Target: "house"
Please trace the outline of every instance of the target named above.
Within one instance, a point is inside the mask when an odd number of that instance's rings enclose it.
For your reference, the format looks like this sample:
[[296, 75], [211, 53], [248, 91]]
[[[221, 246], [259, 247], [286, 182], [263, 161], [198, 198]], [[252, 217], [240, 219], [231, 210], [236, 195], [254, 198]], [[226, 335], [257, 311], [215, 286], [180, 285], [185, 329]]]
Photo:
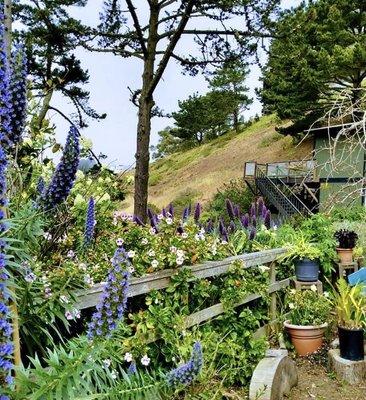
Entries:
[[365, 136], [361, 122], [356, 124], [343, 124], [309, 129], [307, 135], [311, 135], [313, 142], [313, 153], [311, 159], [263, 164], [252, 162], [246, 162], [244, 166], [244, 179], [250, 189], [257, 195], [262, 195], [277, 210], [279, 214], [285, 217], [296, 214], [309, 215], [336, 205], [343, 206], [361, 204], [366, 206], [365, 194], [366, 190], [366, 156], [364, 140]]

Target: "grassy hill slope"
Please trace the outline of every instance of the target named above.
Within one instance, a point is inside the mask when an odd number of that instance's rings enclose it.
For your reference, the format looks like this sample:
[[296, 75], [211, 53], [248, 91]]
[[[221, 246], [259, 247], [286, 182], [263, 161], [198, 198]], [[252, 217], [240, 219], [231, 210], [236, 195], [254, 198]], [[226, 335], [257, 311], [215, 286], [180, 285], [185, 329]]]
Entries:
[[[182, 152], [176, 153], [166, 158], [157, 161], [151, 164], [149, 198], [149, 202], [159, 207], [165, 206], [175, 199], [187, 197], [204, 203], [210, 200], [219, 187], [230, 180], [242, 177], [243, 173], [243, 166], [245, 161], [270, 162], [289, 160], [300, 160], [309, 156], [312, 150], [312, 141], [307, 141], [298, 146], [293, 145], [292, 138], [279, 135], [275, 130], [276, 123], [274, 116], [265, 116], [239, 134], [227, 134], [201, 146]], [[130, 203], [128, 209], [132, 208]]]

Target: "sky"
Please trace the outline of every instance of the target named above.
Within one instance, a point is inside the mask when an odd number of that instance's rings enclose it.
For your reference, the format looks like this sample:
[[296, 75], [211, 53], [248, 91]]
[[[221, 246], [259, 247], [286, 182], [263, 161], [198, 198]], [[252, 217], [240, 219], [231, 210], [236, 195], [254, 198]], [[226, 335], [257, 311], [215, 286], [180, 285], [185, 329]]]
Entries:
[[[106, 53], [91, 53], [82, 49], [77, 49], [76, 54], [81, 61], [82, 66], [88, 70], [90, 77], [88, 88], [90, 92], [90, 105], [99, 113], [107, 113], [107, 119], [99, 121], [90, 121], [89, 126], [81, 134], [92, 140], [94, 153], [102, 153], [108, 156], [107, 163], [117, 169], [123, 169], [133, 165], [136, 146], [137, 109], [130, 101], [130, 92], [128, 88], [135, 89], [140, 88], [141, 76], [141, 61], [133, 59], [126, 59]], [[207, 83], [202, 76], [191, 77], [183, 75], [179, 66], [171, 60], [155, 94], [155, 100], [157, 105], [167, 113], [176, 110], [178, 106], [178, 100], [185, 99], [190, 95], [196, 92], [203, 94], [207, 91]], [[74, 8], [71, 13], [73, 17], [82, 20], [85, 24], [95, 25], [98, 21], [103, 0], [90, 0], [85, 8]], [[244, 115], [245, 120], [261, 111], [261, 105], [255, 97], [255, 88], [259, 86], [260, 71], [258, 67], [252, 66], [246, 85], [250, 88], [250, 94], [254, 99], [252, 106]], [[59, 141], [65, 140], [68, 129], [68, 123], [51, 110], [49, 117], [56, 127], [56, 136]], [[155, 145], [158, 140], [158, 132], [174, 122], [170, 118], [152, 118], [152, 127], [151, 144]], [[66, 113], [73, 113], [73, 106], [59, 95], [52, 101], [53, 105]], [[283, 7], [288, 8], [299, 4], [301, 0], [283, 0]]]

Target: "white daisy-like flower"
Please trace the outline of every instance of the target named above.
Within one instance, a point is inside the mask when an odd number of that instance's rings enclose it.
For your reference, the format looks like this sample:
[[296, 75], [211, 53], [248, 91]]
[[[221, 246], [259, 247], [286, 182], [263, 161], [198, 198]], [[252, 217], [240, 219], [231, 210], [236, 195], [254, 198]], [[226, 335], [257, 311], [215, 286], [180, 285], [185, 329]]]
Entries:
[[67, 257], [70, 258], [74, 258], [75, 256], [75, 252], [73, 250], [69, 250], [67, 254]]
[[118, 238], [116, 241], [117, 246], [119, 246], [119, 247], [123, 245], [124, 241], [122, 238]]
[[133, 355], [131, 353], [127, 352], [126, 354], [125, 352], [124, 359], [126, 362], [131, 362], [133, 359]]
[[113, 379], [117, 379], [118, 375], [117, 371], [115, 370], [114, 369], [111, 373], [112, 380]]
[[296, 289], [291, 289], [290, 292], [292, 294], [296, 294]]
[[329, 292], [325, 291], [323, 294], [325, 298], [329, 298], [330, 296]]
[[147, 238], [143, 238], [141, 241], [141, 244], [146, 245], [149, 243]]
[[141, 358], [141, 364], [145, 366], [148, 366], [149, 365], [151, 360], [150, 359], [146, 354]]
[[223, 240], [221, 242], [222, 245], [226, 245], [229, 243], [227, 241]]
[[109, 368], [111, 364], [111, 360], [109, 359], [104, 359], [103, 362], [103, 364], [105, 368]]
[[156, 268], [159, 264], [160, 263], [156, 260], [154, 260], [151, 262], [151, 266], [154, 268]]
[[67, 320], [71, 320], [74, 319], [73, 315], [71, 311], [67, 310], [65, 313], [65, 316]]
[[52, 240], [52, 235], [50, 233], [46, 232], [43, 234], [43, 237], [47, 240]]
[[317, 292], [317, 288], [316, 285], [311, 285], [310, 288], [313, 292]]
[[181, 236], [184, 240], [185, 239], [188, 238], [188, 234], [185, 232], [183, 232]]
[[129, 252], [128, 250], [127, 256], [130, 258], [134, 258], [136, 254], [136, 252], [132, 250], [130, 250]]
[[275, 232], [278, 228], [277, 225], [273, 225], [273, 229]]
[[164, 215], [162, 214], [158, 214], [157, 216], [158, 220], [162, 220], [164, 217]]
[[196, 241], [200, 241], [201, 239], [201, 235], [199, 234], [195, 234], [195, 239]]
[[156, 232], [155, 228], [151, 227], [149, 231], [151, 235], [155, 235], [156, 233]]
[[177, 257], [176, 260], [176, 264], [178, 265], [182, 265], [184, 263], [184, 259], [180, 257]]
[[133, 274], [135, 272], [135, 268], [133, 266], [129, 266], [127, 269], [130, 274]]
[[269, 270], [270, 268], [268, 266], [262, 265], [260, 266], [258, 266], [258, 269], [261, 270], [259, 271], [263, 273]]
[[36, 279], [36, 275], [32, 272], [28, 272], [25, 276], [24, 278], [27, 283], [33, 283]]
[[92, 286], [94, 285], [94, 282], [92, 277], [88, 274], [87, 273], [84, 277], [84, 281], [87, 285]]
[[81, 271], [86, 271], [87, 269], [87, 265], [84, 263], [80, 263], [79, 266], [78, 266]]
[[148, 254], [149, 257], [154, 257], [155, 255], [155, 251], [151, 249], [150, 249], [147, 254]]
[[177, 257], [182, 258], [184, 257], [184, 251], [180, 249], [176, 251]]
[[133, 221], [133, 217], [134, 216], [130, 215], [127, 217], [128, 221]]
[[173, 223], [173, 219], [171, 217], [167, 217], [166, 219], [166, 223], [169, 225], [171, 225]]
[[295, 307], [294, 303], [289, 303], [289, 307], [290, 309], [294, 309]]
[[117, 222], [117, 218], [113, 218], [112, 224], [115, 226], [116, 224], [117, 226], [118, 220]]
[[67, 303], [65, 304], [69, 303], [69, 299], [66, 295], [61, 295], [60, 297], [60, 301], [63, 303]]
[[171, 246], [170, 248], [170, 252], [174, 254], [177, 252], [177, 248], [175, 246]]

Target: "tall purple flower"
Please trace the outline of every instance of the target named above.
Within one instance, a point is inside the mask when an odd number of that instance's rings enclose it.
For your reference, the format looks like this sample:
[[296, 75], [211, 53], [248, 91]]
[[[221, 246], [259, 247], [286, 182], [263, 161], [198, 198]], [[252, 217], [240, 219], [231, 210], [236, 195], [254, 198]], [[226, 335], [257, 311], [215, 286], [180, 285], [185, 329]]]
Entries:
[[233, 204], [230, 199], [226, 199], [226, 206], [227, 212], [229, 216], [230, 219], [234, 219], [235, 217], [234, 208]]
[[95, 203], [93, 197], [90, 197], [88, 204], [86, 216], [85, 228], [84, 237], [84, 247], [86, 247], [90, 246], [92, 242], [94, 237], [95, 221]]
[[38, 181], [37, 182], [36, 189], [37, 193], [37, 197], [42, 195], [45, 189], [45, 182], [43, 178], [44, 177], [39, 177]]
[[200, 342], [196, 342], [193, 347], [191, 357], [188, 362], [174, 369], [167, 374], [166, 379], [168, 386], [173, 387], [181, 385], [188, 385], [192, 383], [196, 379], [202, 368], [203, 362], [203, 356], [202, 347]]
[[251, 222], [254, 228], [255, 227], [257, 226], [257, 219], [255, 215], [253, 215], [251, 221]]
[[199, 220], [201, 215], [202, 208], [200, 203], [198, 202], [195, 207], [194, 214], [194, 219], [197, 224]]
[[190, 213], [190, 209], [191, 208], [187, 207], [183, 210], [182, 218], [184, 222], [185, 221], [189, 218]]
[[261, 214], [258, 214], [263, 218], [261, 219], [265, 219], [265, 217], [267, 213], [267, 208], [264, 204], [262, 210]]
[[169, 213], [171, 218], [174, 218], [174, 207], [172, 203], [170, 203], [168, 207], [168, 213]]
[[0, 122], [0, 142], [4, 149], [5, 148], [11, 147], [11, 118], [12, 108], [11, 103], [10, 80], [10, 72], [9, 63], [7, 59], [6, 50], [6, 45], [4, 39], [4, 15], [1, 9], [0, 11]]
[[236, 218], [240, 218], [240, 209], [239, 205], [235, 205], [234, 208], [234, 215]]
[[267, 210], [264, 220], [264, 224], [267, 229], [270, 229], [271, 225], [271, 214], [270, 210]]
[[254, 240], [256, 236], [256, 228], [254, 227], [252, 227], [249, 234], [249, 240]]
[[140, 217], [136, 215], [133, 216], [133, 220], [137, 225], [141, 226], [144, 226], [144, 224]]
[[17, 45], [12, 56], [11, 75], [10, 82], [11, 104], [11, 134], [9, 139], [13, 147], [14, 147], [20, 142], [24, 128], [26, 119], [27, 91], [27, 60], [23, 45]]
[[250, 221], [249, 214], [247, 213], [241, 217], [241, 223], [243, 227], [247, 229], [249, 226]]
[[226, 228], [222, 219], [220, 219], [219, 224], [219, 232], [222, 239], [223, 240], [227, 242], [228, 242], [228, 234]]
[[166, 219], [167, 215], [167, 212], [165, 208], [163, 208], [162, 210], [162, 214]]
[[252, 203], [251, 205], [250, 212], [250, 216], [251, 218], [256, 217], [256, 207], [255, 203]]
[[229, 224], [228, 230], [230, 233], [234, 233], [236, 230], [236, 226], [234, 222], [234, 221], [231, 220]]
[[112, 259], [112, 266], [109, 271], [106, 284], [104, 288], [100, 303], [96, 307], [96, 312], [92, 315], [92, 319], [88, 326], [88, 338], [91, 339], [98, 337], [110, 336], [117, 326], [118, 321], [122, 320], [125, 310], [126, 310], [130, 275], [128, 269], [131, 266], [123, 247], [118, 247]]
[[214, 227], [212, 219], [209, 219], [206, 226], [205, 231], [208, 233], [212, 233], [214, 229]]
[[41, 200], [43, 207], [47, 210], [51, 209], [65, 201], [74, 183], [79, 162], [80, 147], [79, 146], [79, 134], [75, 126], [71, 126], [67, 138], [66, 143], [61, 160], [57, 166], [50, 183], [43, 193]]
[[147, 212], [151, 227], [156, 230], [154, 231], [157, 232], [158, 232], [158, 222], [156, 214], [149, 208], [148, 207]]

